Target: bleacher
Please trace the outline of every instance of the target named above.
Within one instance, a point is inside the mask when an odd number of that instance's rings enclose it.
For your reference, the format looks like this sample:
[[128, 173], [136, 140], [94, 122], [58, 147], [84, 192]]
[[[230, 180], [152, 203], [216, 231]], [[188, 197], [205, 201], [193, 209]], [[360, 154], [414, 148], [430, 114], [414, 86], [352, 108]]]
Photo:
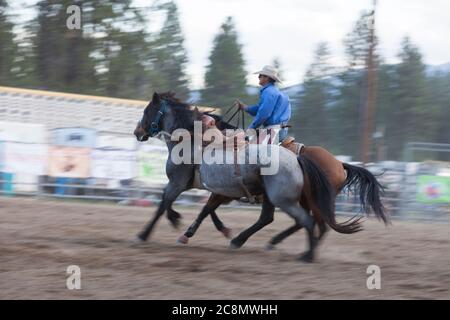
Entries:
[[141, 117], [143, 108], [147, 105], [148, 101], [120, 99], [74, 94], [6, 87], [0, 86], [0, 120], [4, 121], [45, 124], [49, 130], [64, 127], [75, 127], [96, 128], [98, 132], [106, 132], [117, 135], [130, 135], [135, 127], [137, 120]]

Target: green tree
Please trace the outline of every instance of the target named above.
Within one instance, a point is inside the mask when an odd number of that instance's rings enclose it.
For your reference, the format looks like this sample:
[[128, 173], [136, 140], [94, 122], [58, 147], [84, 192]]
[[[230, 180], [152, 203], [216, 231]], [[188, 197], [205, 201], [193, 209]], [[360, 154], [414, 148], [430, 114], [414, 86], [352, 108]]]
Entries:
[[6, 0], [0, 0], [0, 44], [1, 42], [0, 51], [0, 84], [6, 85], [10, 85], [14, 84], [14, 76], [13, 63], [16, 56], [17, 51], [17, 47], [14, 41], [13, 24], [7, 14], [8, 4]]
[[90, 11], [88, 31], [90, 38], [95, 38], [93, 52], [97, 73], [99, 93], [116, 97], [138, 99], [147, 99], [153, 88], [150, 86], [151, 78], [150, 71], [152, 67], [151, 62], [151, 47], [150, 34], [145, 31], [146, 22], [144, 18], [144, 9], [140, 9], [131, 7], [131, 1], [123, 1], [119, 4], [109, 1], [103, 1], [103, 6]]
[[153, 74], [151, 86], [158, 91], [174, 91], [180, 99], [187, 99], [189, 91], [189, 82], [185, 71], [188, 60], [186, 51], [184, 47], [184, 39], [179, 21], [177, 6], [174, 1], [169, 1], [158, 6], [158, 9], [166, 12], [166, 18], [163, 27], [152, 44], [151, 56], [151, 60], [153, 64]]
[[283, 76], [284, 74], [282, 66], [281, 61], [278, 57], [275, 57], [272, 62], [272, 66], [276, 68], [278, 71], [278, 75], [281, 80], [283, 80]]
[[297, 99], [299, 102], [298, 107], [293, 109], [292, 123], [294, 124], [293, 130], [298, 139], [303, 142], [310, 145], [321, 145], [329, 148], [333, 146], [329, 142], [330, 135], [329, 126], [330, 121], [328, 111], [328, 106], [330, 102], [330, 98], [331, 85], [330, 80], [333, 70], [329, 61], [330, 57], [330, 52], [327, 43], [320, 43], [315, 51], [314, 60], [310, 66], [306, 73], [302, 91]]
[[[371, 31], [370, 28], [371, 24], [370, 22], [373, 17], [374, 11], [366, 11], [362, 11], [351, 32], [350, 32], [345, 36], [344, 41], [345, 52], [347, 56], [348, 67], [351, 69], [364, 69], [366, 65], [367, 61], [370, 44], [369, 40]], [[378, 43], [378, 39], [375, 33], [374, 38], [375, 48]], [[377, 59], [377, 56], [375, 52], [375, 59]]]
[[[366, 66], [370, 41], [370, 20], [373, 16], [373, 12], [363, 11], [356, 22], [351, 32], [347, 34], [344, 40], [344, 45], [347, 58], [347, 68], [340, 73], [337, 77], [338, 86], [337, 87], [338, 94], [336, 104], [332, 111], [332, 117], [336, 126], [333, 136], [333, 144], [338, 147], [338, 152], [343, 154], [350, 155], [357, 159], [362, 135], [362, 114], [366, 99], [367, 93], [367, 73]], [[374, 44], [375, 43], [374, 55], [375, 65], [379, 65], [379, 58], [375, 48], [378, 41], [375, 34]]]
[[149, 44], [145, 40], [146, 36], [144, 31], [122, 33], [116, 40], [120, 47], [114, 56], [112, 55], [108, 63], [108, 71], [102, 77], [104, 84], [105, 95], [123, 98], [140, 99], [147, 99], [151, 93], [155, 89], [151, 87], [151, 73], [149, 63], [147, 62], [149, 55]]
[[67, 28], [66, 23], [67, 16], [66, 8], [73, 4], [81, 6], [82, 2], [65, 0], [59, 2], [47, 1], [44, 0], [37, 3], [38, 11], [38, 15], [36, 19], [33, 23], [37, 31], [34, 38], [34, 44], [36, 63], [37, 78], [40, 84], [41, 88], [45, 89], [72, 92], [85, 92], [94, 87], [95, 83], [95, 68], [94, 63], [90, 55], [92, 51], [92, 42], [84, 36], [84, 28], [71, 30]]
[[245, 64], [241, 50], [242, 48], [238, 41], [238, 35], [235, 29], [234, 23], [231, 17], [228, 17], [225, 22], [221, 25], [220, 30], [213, 43], [213, 48], [209, 58], [210, 62], [205, 73], [205, 87], [202, 93], [202, 102], [207, 105], [212, 105], [226, 108], [230, 106], [236, 98], [247, 99], [246, 88], [246, 72], [244, 68]]
[[[433, 137], [430, 137], [430, 142], [443, 143], [450, 143], [450, 73], [445, 73], [443, 74], [435, 74], [428, 79], [428, 83], [430, 102], [433, 106], [435, 113], [433, 117], [434, 128], [430, 128], [433, 132]], [[447, 161], [450, 160], [447, 155]]]
[[399, 54], [401, 61], [396, 67], [395, 72], [394, 97], [393, 109], [390, 114], [392, 120], [391, 125], [387, 127], [388, 152], [389, 156], [400, 160], [405, 143], [415, 141], [427, 142], [432, 139], [429, 128], [434, 126], [433, 115], [435, 112], [434, 108], [428, 104], [427, 95], [427, 83], [425, 71], [425, 66], [422, 61], [422, 56], [416, 46], [412, 44], [409, 38], [405, 37], [402, 42], [402, 48]]

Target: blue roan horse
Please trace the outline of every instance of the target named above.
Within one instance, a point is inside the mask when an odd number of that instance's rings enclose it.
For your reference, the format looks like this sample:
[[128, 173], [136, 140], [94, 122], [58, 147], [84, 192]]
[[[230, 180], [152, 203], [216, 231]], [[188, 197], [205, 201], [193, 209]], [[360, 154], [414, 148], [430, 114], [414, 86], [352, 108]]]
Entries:
[[[180, 215], [170, 207], [180, 193], [191, 188], [202, 187], [212, 192], [210, 199], [190, 229], [192, 235], [206, 215], [210, 214], [218, 230], [227, 235], [229, 230], [224, 227], [214, 211], [220, 204], [247, 196], [249, 191], [252, 195], [264, 195], [261, 214], [257, 222], [232, 240], [230, 246], [236, 248], [242, 246], [249, 237], [266, 225], [272, 222], [275, 209], [277, 206], [295, 220], [295, 225], [277, 236], [278, 242], [297, 230], [303, 227], [308, 231], [309, 250], [299, 258], [310, 263], [314, 257], [314, 249], [326, 230], [325, 223], [340, 233], [353, 233], [361, 230], [359, 219], [353, 219], [341, 224], [335, 222], [334, 205], [336, 192], [326, 175], [317, 164], [306, 156], [297, 156], [290, 151], [277, 145], [266, 145], [270, 150], [264, 154], [279, 154], [279, 170], [274, 174], [262, 176], [261, 171], [267, 161], [260, 159], [254, 164], [239, 164], [239, 171], [246, 190], [244, 191], [235, 176], [236, 164], [209, 164], [204, 162], [198, 165], [185, 163], [176, 165], [172, 161], [170, 155], [166, 163], [166, 171], [169, 182], [164, 191], [163, 197], [155, 216], [138, 236], [143, 242], [147, 239], [159, 218], [167, 210], [169, 219], [176, 228]], [[169, 93], [159, 95], [155, 93], [152, 100], [145, 109], [143, 116], [134, 132], [138, 141], [145, 141], [161, 132], [170, 134], [177, 129], [185, 129], [193, 133], [194, 121], [199, 120], [200, 115], [188, 105], [177, 100]], [[379, 199], [377, 191], [374, 199], [362, 194], [362, 203], [367, 198], [377, 216], [386, 221]], [[354, 172], [349, 175], [352, 183], [361, 183], [361, 172]], [[312, 209], [314, 217], [319, 224], [320, 234], [318, 238], [314, 233], [315, 220], [308, 214]], [[250, 144], [238, 152], [251, 153], [259, 146]], [[167, 145], [170, 153], [178, 142], [166, 140]], [[195, 174], [196, 168], [200, 173], [200, 184], [196, 183]], [[219, 121], [218, 125], [222, 130], [224, 124]], [[346, 172], [351, 172], [352, 168], [348, 167]], [[225, 152], [236, 152], [231, 149]], [[364, 190], [367, 194], [367, 185]], [[257, 152], [259, 156], [264, 156]]]

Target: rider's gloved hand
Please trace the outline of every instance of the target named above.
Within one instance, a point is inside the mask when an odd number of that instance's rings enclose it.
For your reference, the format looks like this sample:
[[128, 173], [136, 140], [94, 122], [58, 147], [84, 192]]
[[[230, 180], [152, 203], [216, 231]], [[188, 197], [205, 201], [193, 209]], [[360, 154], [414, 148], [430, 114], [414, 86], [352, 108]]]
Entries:
[[240, 109], [246, 109], [244, 108], [248, 105], [246, 105], [238, 99], [237, 98], [234, 102], [234, 106], [236, 106]]

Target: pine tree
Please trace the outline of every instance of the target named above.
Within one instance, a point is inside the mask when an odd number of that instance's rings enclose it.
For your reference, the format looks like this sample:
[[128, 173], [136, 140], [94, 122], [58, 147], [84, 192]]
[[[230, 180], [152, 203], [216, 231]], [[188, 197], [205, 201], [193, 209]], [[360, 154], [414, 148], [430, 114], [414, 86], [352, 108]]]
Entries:
[[[430, 102], [433, 106], [434, 113], [433, 118], [434, 127], [429, 129], [433, 131], [433, 135], [430, 139], [430, 142], [443, 143], [450, 143], [450, 73], [445, 74], [437, 74], [430, 77], [428, 83]], [[440, 158], [450, 162], [450, 156], [448, 155]]]
[[33, 22], [37, 31], [34, 40], [37, 77], [40, 84], [41, 88], [45, 89], [72, 92], [86, 92], [95, 85], [95, 66], [90, 56], [92, 46], [90, 41], [84, 37], [83, 32], [84, 28], [71, 30], [67, 28], [66, 23], [67, 17], [66, 8], [73, 4], [81, 6], [83, 2], [65, 0], [58, 3], [43, 0], [38, 3], [38, 18]]
[[17, 51], [17, 47], [14, 41], [14, 36], [13, 29], [14, 25], [10, 21], [10, 19], [7, 14], [8, 4], [5, 0], [0, 0], [0, 67], [0, 84], [5, 85], [14, 85], [14, 75], [13, 64]]
[[231, 17], [228, 17], [225, 22], [220, 28], [218, 35], [214, 38], [213, 48], [209, 58], [210, 62], [205, 73], [205, 87], [202, 93], [202, 100], [204, 104], [227, 108], [232, 105], [233, 102], [237, 97], [245, 101], [246, 97], [246, 72], [244, 69], [244, 59], [241, 51], [242, 47], [238, 42], [238, 35], [235, 29], [234, 23]]
[[278, 72], [278, 76], [282, 81], [283, 79], [283, 75], [284, 75], [281, 62], [279, 58], [277, 57], [275, 57], [272, 62], [272, 66], [276, 68]]
[[[95, 45], [96, 67], [98, 71], [99, 85], [101, 93], [110, 96], [135, 99], [147, 99], [151, 93], [153, 89], [150, 84], [152, 78], [150, 72], [152, 68], [151, 59], [150, 35], [145, 29], [146, 22], [143, 13], [140, 9], [131, 7], [131, 1], [122, 1], [120, 10], [117, 9], [117, 4], [110, 1], [105, 1], [103, 9], [96, 16], [91, 18], [92, 24], [92, 34], [101, 30], [103, 35], [101, 39], [95, 39]], [[109, 22], [114, 20], [114, 24]]]
[[[365, 103], [367, 92], [367, 70], [365, 69], [368, 57], [370, 28], [369, 30], [369, 20], [374, 12], [362, 11], [351, 32], [345, 37], [344, 42], [345, 50], [347, 57], [348, 67], [338, 77], [339, 83], [337, 101], [336, 106], [332, 112], [337, 125], [334, 135], [335, 143], [339, 148], [340, 153], [357, 157], [362, 133], [362, 109]], [[378, 41], [375, 34], [375, 47], [374, 54], [375, 66], [379, 65], [379, 58], [375, 48]]]
[[314, 59], [305, 76], [305, 80], [303, 86], [303, 90], [297, 100], [299, 101], [298, 108], [294, 108], [293, 113], [293, 130], [298, 140], [310, 145], [321, 145], [329, 148], [332, 147], [329, 138], [330, 133], [329, 128], [329, 118], [328, 107], [330, 100], [330, 90], [331, 88], [330, 77], [332, 73], [332, 68], [329, 62], [330, 52], [327, 43], [320, 43], [315, 52]]
[[[348, 67], [351, 69], [361, 69], [365, 68], [367, 61], [370, 43], [369, 44], [370, 30], [370, 22], [374, 13], [371, 11], [362, 11], [351, 32], [346, 35], [344, 42], [345, 52], [347, 56]], [[378, 43], [378, 39], [376, 35], [374, 37], [375, 48]], [[375, 59], [377, 59], [377, 55], [375, 53]]]
[[151, 85], [156, 91], [172, 91], [176, 93], [179, 98], [183, 100], [187, 99], [189, 91], [189, 82], [185, 71], [188, 60], [186, 51], [183, 44], [184, 39], [179, 21], [177, 5], [172, 0], [159, 6], [159, 9], [166, 11], [166, 18], [162, 29], [155, 40], [152, 44], [152, 54], [153, 70], [154, 74]]
[[408, 37], [405, 37], [402, 42], [402, 48], [399, 57], [401, 60], [400, 64], [396, 66], [395, 77], [395, 92], [394, 96], [395, 102], [391, 113], [393, 122], [392, 126], [388, 129], [389, 147], [388, 151], [391, 156], [398, 159], [401, 157], [405, 143], [415, 141], [424, 142], [428, 142], [431, 137], [429, 128], [433, 126], [433, 116], [434, 111], [427, 102], [427, 86], [425, 70], [425, 66], [422, 61], [422, 57], [417, 47], [413, 45]]
[[108, 64], [108, 71], [102, 77], [104, 80], [104, 87], [106, 95], [123, 98], [138, 99], [147, 99], [154, 89], [150, 87], [151, 77], [151, 73], [148, 61], [149, 53], [148, 42], [145, 40], [146, 36], [144, 30], [124, 33], [116, 39], [120, 48], [116, 54], [110, 57]]

